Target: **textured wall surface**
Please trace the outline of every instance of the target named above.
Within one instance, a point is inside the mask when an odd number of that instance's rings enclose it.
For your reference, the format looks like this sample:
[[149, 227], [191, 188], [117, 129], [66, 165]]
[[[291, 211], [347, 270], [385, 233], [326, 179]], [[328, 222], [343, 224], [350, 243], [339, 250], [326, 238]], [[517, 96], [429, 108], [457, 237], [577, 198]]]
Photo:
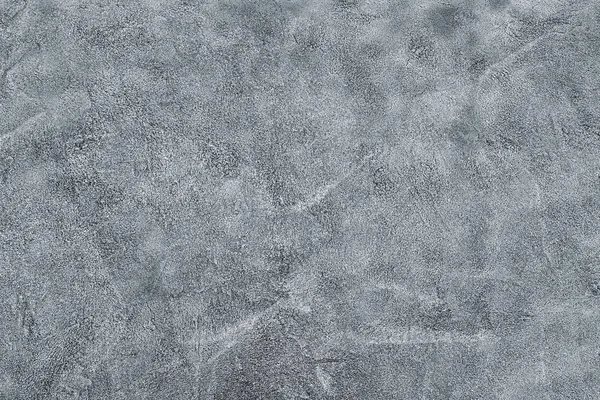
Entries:
[[599, 399], [600, 384], [600, 2], [594, 0], [76, 0], [0, 0], [0, 399], [192, 399], [197, 400], [386, 399]]

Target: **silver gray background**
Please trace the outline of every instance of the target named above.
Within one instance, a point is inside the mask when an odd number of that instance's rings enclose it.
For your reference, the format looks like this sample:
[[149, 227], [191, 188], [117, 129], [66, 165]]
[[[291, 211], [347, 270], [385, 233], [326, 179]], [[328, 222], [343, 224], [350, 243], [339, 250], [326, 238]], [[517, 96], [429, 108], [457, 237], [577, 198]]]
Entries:
[[600, 5], [599, 1], [542, 0], [389, 1], [381, 0], [198, 0], [146, 1], [1, 0], [0, 17], [0, 399], [599, 399], [600, 383]]

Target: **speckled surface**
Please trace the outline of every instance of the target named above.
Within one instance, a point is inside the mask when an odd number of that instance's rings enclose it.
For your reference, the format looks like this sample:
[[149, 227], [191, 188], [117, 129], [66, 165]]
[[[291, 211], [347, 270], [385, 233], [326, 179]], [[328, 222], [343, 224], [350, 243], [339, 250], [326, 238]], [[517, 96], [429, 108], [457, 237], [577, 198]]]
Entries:
[[600, 389], [600, 2], [588, 0], [472, 0], [443, 2], [410, 0], [236, 0], [1, 0], [0, 9], [0, 399], [213, 399], [217, 400], [358, 399], [466, 399], [597, 400]]

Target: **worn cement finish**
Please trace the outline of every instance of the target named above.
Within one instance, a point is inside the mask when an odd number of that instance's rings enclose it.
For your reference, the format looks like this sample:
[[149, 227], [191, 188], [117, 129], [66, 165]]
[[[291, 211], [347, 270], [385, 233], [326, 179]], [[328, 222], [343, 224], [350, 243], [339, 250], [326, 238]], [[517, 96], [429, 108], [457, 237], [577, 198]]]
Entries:
[[468, 0], [464, 1], [378, 0], [172, 0], [2, 0], [0, 10], [0, 399], [599, 399], [600, 378], [600, 2], [586, 0]]

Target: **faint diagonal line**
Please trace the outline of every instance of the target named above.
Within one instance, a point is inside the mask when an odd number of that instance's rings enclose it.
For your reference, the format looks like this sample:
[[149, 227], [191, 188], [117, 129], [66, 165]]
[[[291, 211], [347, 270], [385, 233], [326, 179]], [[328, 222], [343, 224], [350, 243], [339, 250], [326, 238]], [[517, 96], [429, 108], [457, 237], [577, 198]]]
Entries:
[[326, 198], [338, 187], [349, 178], [355, 174], [368, 162], [376, 155], [370, 154], [363, 159], [359, 164], [352, 168], [338, 179], [322, 187], [312, 194], [307, 200], [297, 203], [292, 207], [293, 211], [301, 212], [318, 204]]
[[570, 15], [565, 22], [560, 24], [559, 26], [568, 27], [563, 32], [555, 29], [551, 29], [545, 32], [541, 35], [521, 45], [502, 58], [486, 68], [477, 80], [477, 84], [481, 84], [483, 80], [489, 77], [494, 72], [498, 71], [498, 68], [510, 66], [521, 56], [534, 48], [535, 46], [549, 37], [556, 34], [561, 36], [566, 34], [580, 25], [574, 24], [573, 21], [579, 14], [586, 13], [588, 9], [594, 7], [596, 2], [590, 2], [586, 6]]
[[15, 138], [22, 135], [26, 133], [32, 129], [46, 116], [46, 112], [43, 111], [29, 118], [16, 128], [13, 130], [0, 136], [0, 146], [11, 139]]

